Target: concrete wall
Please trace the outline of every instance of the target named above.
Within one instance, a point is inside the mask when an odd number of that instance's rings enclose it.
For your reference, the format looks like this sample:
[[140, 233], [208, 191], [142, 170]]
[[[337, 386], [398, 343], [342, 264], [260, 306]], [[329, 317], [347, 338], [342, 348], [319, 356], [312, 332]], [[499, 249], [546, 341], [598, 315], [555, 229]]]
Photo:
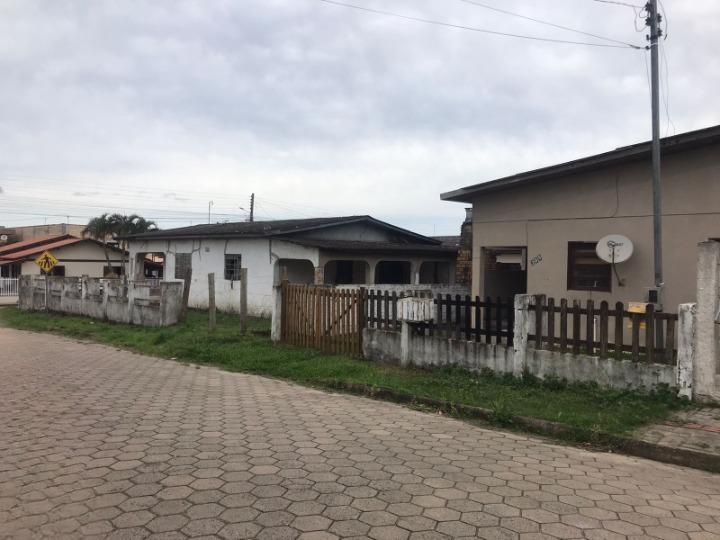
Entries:
[[[653, 285], [652, 201], [650, 164], [649, 160], [606, 168], [590, 173], [577, 174], [477, 197], [473, 205], [473, 294], [485, 295], [483, 248], [504, 247], [527, 247], [528, 266], [527, 271], [528, 293], [572, 300], [645, 301], [647, 288]], [[694, 259], [697, 242], [720, 236], [720, 145], [715, 145], [663, 157], [663, 259], [666, 283], [664, 305], [672, 307], [696, 300]], [[620, 276], [627, 281], [621, 288], [614, 278], [611, 293], [567, 290], [567, 265], [568, 241], [595, 242], [611, 232], [626, 235], [633, 241], [636, 251], [630, 260], [617, 266]]]
[[152, 327], [169, 326], [178, 322], [181, 309], [183, 283], [179, 281], [166, 281], [159, 284], [144, 282], [129, 282], [127, 286], [120, 279], [110, 280], [93, 278], [21, 276], [20, 280], [19, 295], [19, 308], [25, 311], [45, 311], [84, 316], [92, 318]]
[[[103, 248], [93, 242], [88, 241], [51, 250], [52, 254], [59, 260], [58, 265], [65, 266], [65, 277], [73, 277], [87, 276], [100, 278], [104, 276], [103, 269], [107, 264]], [[41, 268], [32, 261], [24, 261], [21, 266], [21, 275], [42, 275]], [[121, 266], [120, 252], [110, 250], [109, 254], [112, 266]]]
[[[673, 388], [677, 386], [677, 372], [675, 366], [606, 359], [581, 355], [564, 354], [548, 351], [530, 349], [527, 358], [527, 372], [542, 379], [555, 377], [573, 382], [595, 382], [601, 385], [616, 388], [640, 388], [651, 391], [657, 384], [666, 384]], [[410, 331], [407, 343], [409, 364], [418, 367], [431, 367], [456, 366], [478, 373], [485, 369], [489, 369], [498, 374], [514, 374], [514, 351], [512, 347], [419, 335]], [[375, 361], [398, 364], [402, 363], [401, 333], [367, 328], [363, 332], [363, 353], [365, 358]]]

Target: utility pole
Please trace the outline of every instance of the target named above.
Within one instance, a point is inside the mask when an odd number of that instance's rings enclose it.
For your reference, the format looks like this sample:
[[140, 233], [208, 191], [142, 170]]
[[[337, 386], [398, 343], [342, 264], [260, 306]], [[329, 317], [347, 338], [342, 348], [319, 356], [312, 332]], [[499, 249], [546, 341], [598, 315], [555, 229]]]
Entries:
[[254, 213], [255, 195], [256, 194], [252, 193], [250, 199], [250, 207], [249, 222], [254, 222]]
[[212, 223], [211, 222], [211, 209], [214, 204], [214, 202], [213, 201], [209, 201], [208, 206], [208, 224]]
[[[651, 52], [652, 120], [652, 170], [653, 204], [654, 261], [654, 278], [658, 296], [663, 285], [662, 248], [662, 208], [661, 175], [660, 123], [659, 68], [659, 40], [662, 35], [662, 30], [658, 27], [663, 18], [658, 12], [658, 0], [649, 0], [646, 6], [647, 14], [646, 25], [650, 27], [649, 48]], [[658, 303], [661, 298], [657, 298]]]

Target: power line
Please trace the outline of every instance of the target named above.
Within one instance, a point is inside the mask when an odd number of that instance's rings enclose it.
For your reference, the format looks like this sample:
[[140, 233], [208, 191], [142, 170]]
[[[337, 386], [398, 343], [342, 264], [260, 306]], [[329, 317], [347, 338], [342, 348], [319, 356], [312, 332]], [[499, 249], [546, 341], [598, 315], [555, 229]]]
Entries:
[[629, 43], [619, 40], [602, 36], [551, 22], [520, 14], [492, 6], [473, 0], [459, 0], [459, 1], [496, 12], [512, 16], [563, 30], [572, 32], [591, 37], [631, 47], [636, 47]]
[[628, 7], [636, 9], [641, 9], [645, 6], [637, 5], [625, 2], [613, 0], [591, 0], [600, 3], [610, 4]]
[[660, 50], [665, 69], [664, 83], [665, 89], [663, 93], [662, 92], [667, 122], [666, 131], [666, 137], [669, 133], [671, 125], [672, 126], [673, 134], [676, 132], [675, 125], [671, 118], [669, 109], [670, 91], [669, 80], [670, 76], [667, 56], [664, 45], [660, 45]]
[[381, 15], [393, 17], [411, 21], [458, 29], [494, 35], [529, 40], [554, 43], [609, 48], [625, 48], [642, 49], [642, 47], [629, 44], [622, 44], [624, 45], [583, 42], [541, 37], [502, 32], [486, 29], [461, 25], [395, 13], [337, 1], [335, 0], [317, 0], [324, 3]]

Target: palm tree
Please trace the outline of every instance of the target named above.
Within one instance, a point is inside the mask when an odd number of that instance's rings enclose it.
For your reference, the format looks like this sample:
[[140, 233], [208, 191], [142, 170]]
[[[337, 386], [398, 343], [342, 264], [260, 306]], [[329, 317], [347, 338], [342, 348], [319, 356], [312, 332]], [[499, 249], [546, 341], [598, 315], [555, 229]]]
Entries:
[[83, 234], [98, 241], [102, 244], [107, 264], [108, 271], [111, 271], [112, 265], [110, 259], [108, 243], [107, 242], [108, 238], [112, 238], [114, 235], [114, 224], [107, 212], [99, 216], [91, 219], [86, 226], [83, 232]]
[[121, 257], [123, 273], [127, 282], [126, 262], [125, 258], [128, 248], [127, 236], [146, 232], [157, 229], [157, 225], [154, 221], [148, 220], [136, 214], [126, 215], [118, 214], [114, 214], [109, 217], [112, 226], [114, 237], [119, 239], [119, 244], [122, 250]]
[[142, 233], [157, 229], [157, 225], [154, 221], [148, 220], [136, 214], [129, 215], [104, 213], [101, 216], [91, 219], [84, 230], [84, 234], [101, 242], [103, 246], [108, 267], [111, 268], [109, 252], [108, 239], [112, 239], [118, 242], [121, 249], [121, 257], [122, 273], [127, 283], [126, 260], [126, 255], [128, 247], [128, 242], [125, 237], [129, 235]]

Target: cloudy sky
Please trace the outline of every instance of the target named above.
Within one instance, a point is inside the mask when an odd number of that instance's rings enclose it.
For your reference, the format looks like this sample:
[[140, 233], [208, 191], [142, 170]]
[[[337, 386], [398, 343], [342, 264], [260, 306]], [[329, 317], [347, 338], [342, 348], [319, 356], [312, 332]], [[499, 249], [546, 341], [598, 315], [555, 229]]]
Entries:
[[[44, 0], [1, 0], [0, 11], [0, 226], [66, 221], [81, 222], [104, 211], [138, 212], [166, 227], [207, 221], [208, 201], [214, 201], [211, 220], [245, 220], [250, 193], [256, 193], [259, 219], [366, 213], [425, 234], [456, 234], [463, 216], [462, 205], [439, 201], [440, 192], [645, 140], [650, 136], [649, 90], [644, 51], [524, 40], [414, 22], [311, 0]], [[663, 112], [663, 131], [671, 134], [720, 124], [720, 3], [715, 0], [665, 0], [669, 37], [664, 43], [663, 81], [670, 115]], [[645, 32], [634, 8], [593, 0], [477, 0], [482, 3], [629, 43], [645, 45]], [[539, 24], [457, 0], [343, 0], [356, 5], [415, 17], [508, 33], [605, 44], [609, 42]]]

